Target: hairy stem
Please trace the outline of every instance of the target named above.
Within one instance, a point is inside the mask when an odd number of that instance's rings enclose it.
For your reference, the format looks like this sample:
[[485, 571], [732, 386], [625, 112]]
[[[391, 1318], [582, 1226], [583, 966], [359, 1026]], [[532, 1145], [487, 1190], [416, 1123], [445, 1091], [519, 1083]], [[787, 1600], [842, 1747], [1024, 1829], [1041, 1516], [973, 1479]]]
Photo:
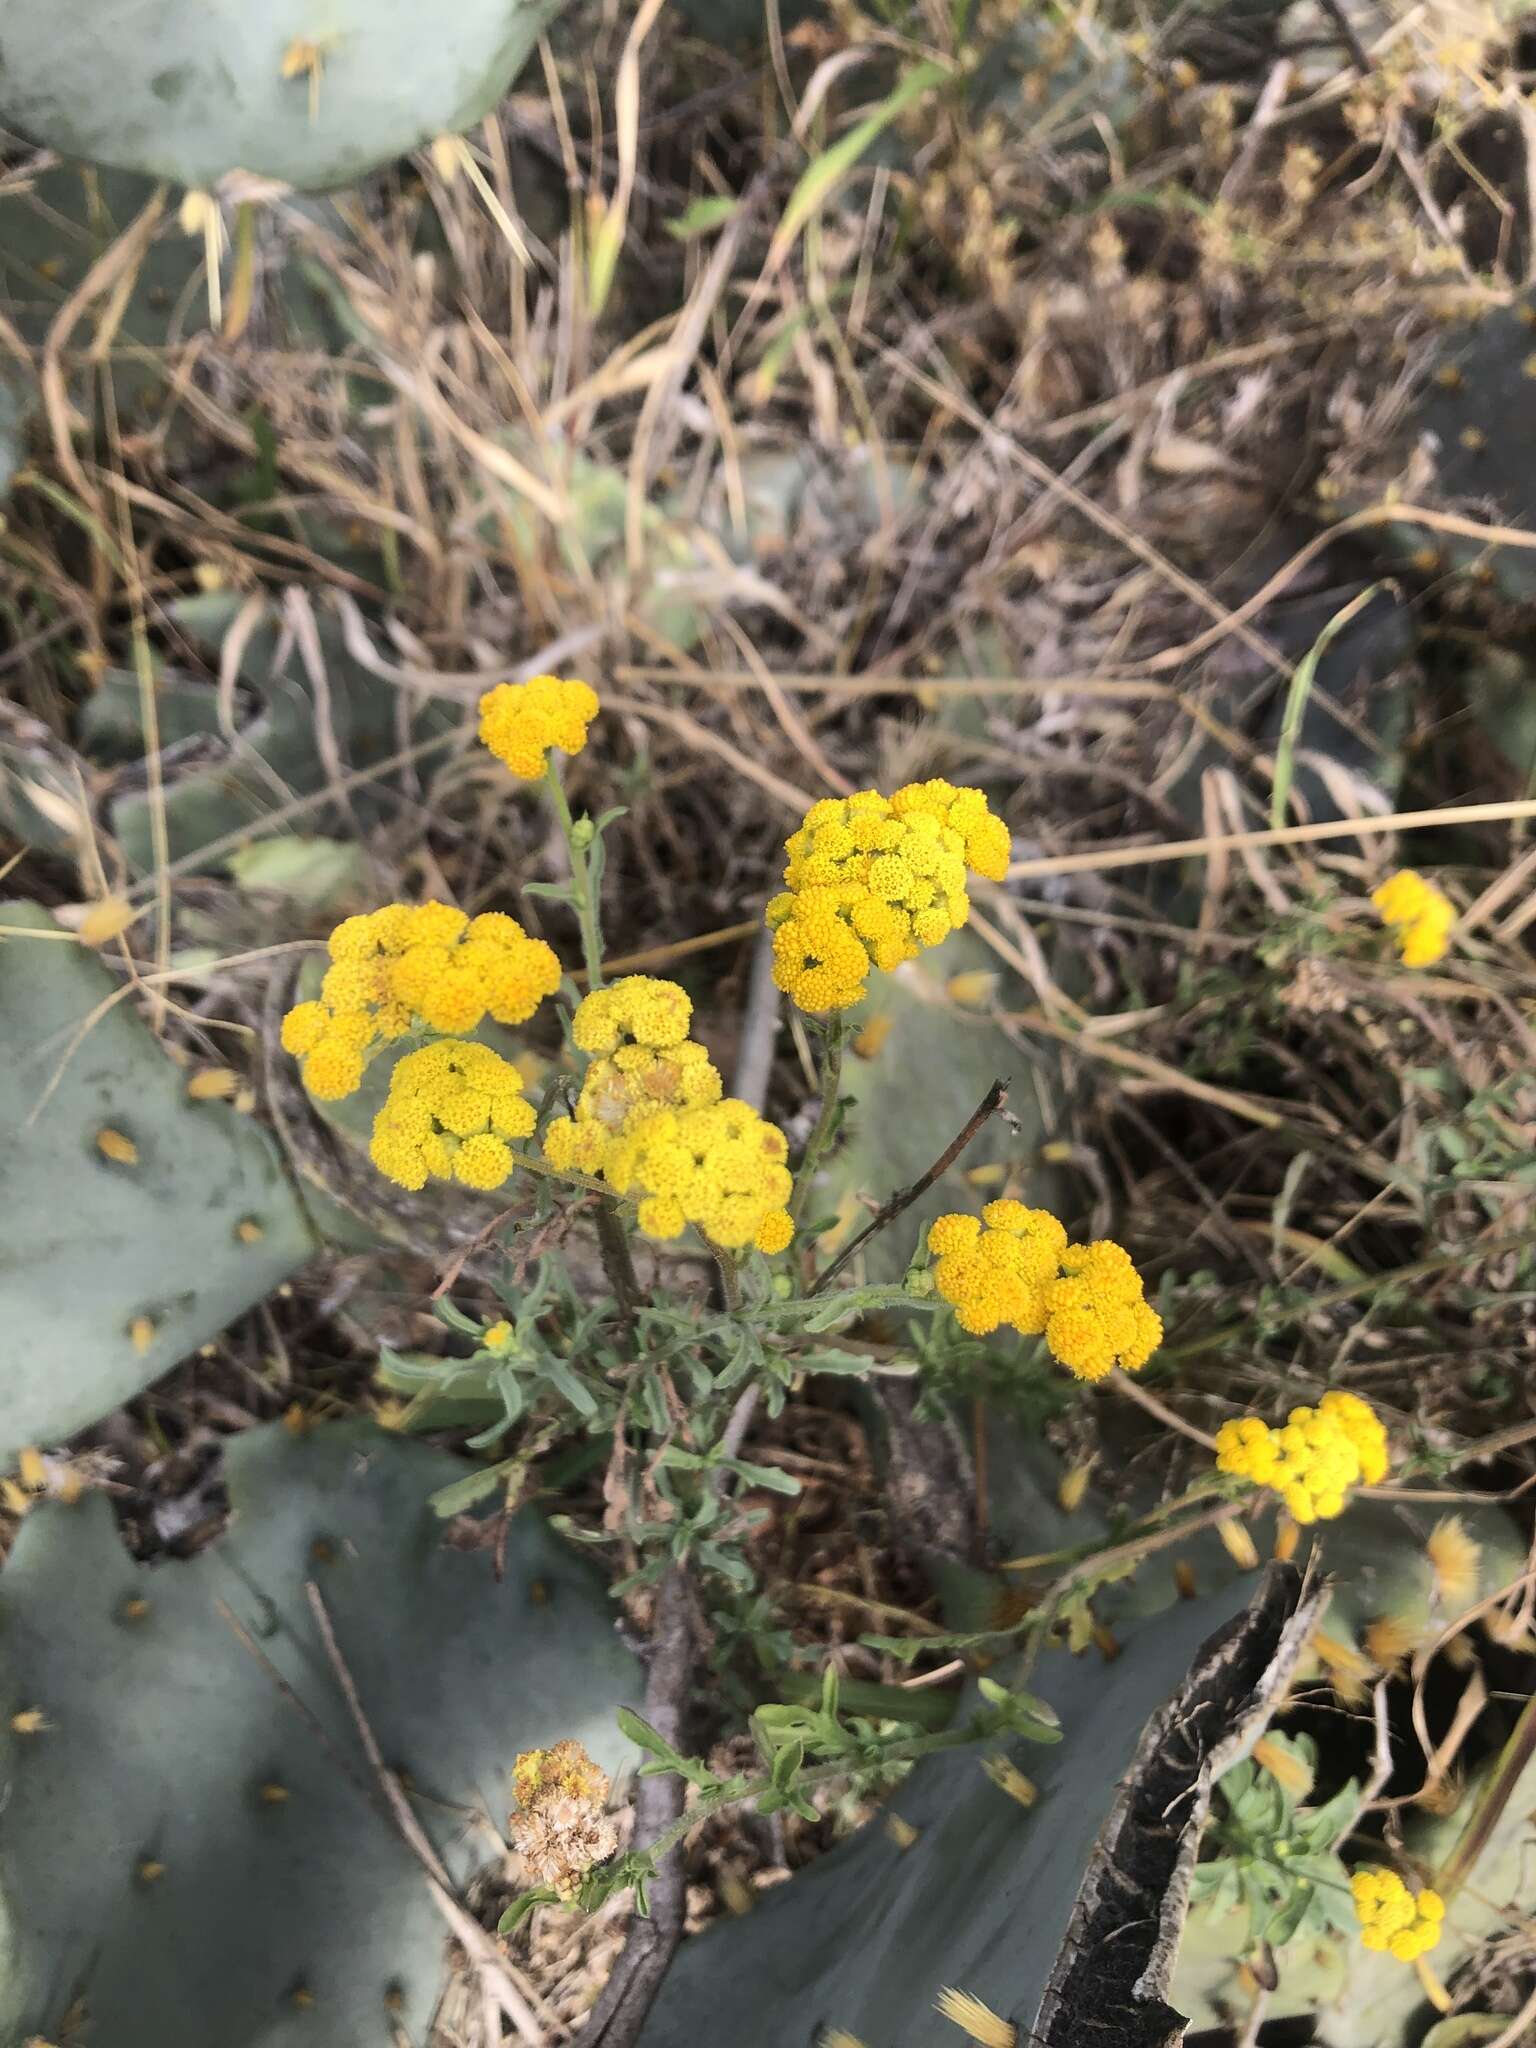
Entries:
[[590, 836], [583, 838], [578, 834], [555, 759], [551, 754], [546, 772], [546, 782], [568, 850], [585, 967], [589, 991], [603, 986], [600, 907], [596, 899], [589, 856]]
[[617, 1203], [610, 1193], [600, 1196], [595, 1206], [597, 1236], [604, 1270], [621, 1316], [627, 1328], [633, 1328], [635, 1309], [641, 1291], [634, 1268], [628, 1239]]
[[847, 1027], [842, 1017], [835, 1017], [824, 1027], [820, 1063], [821, 1103], [818, 1118], [805, 1147], [789, 1203], [789, 1212], [796, 1225], [800, 1222], [816, 1172], [830, 1147], [837, 1119], [843, 1053], [848, 1037]]

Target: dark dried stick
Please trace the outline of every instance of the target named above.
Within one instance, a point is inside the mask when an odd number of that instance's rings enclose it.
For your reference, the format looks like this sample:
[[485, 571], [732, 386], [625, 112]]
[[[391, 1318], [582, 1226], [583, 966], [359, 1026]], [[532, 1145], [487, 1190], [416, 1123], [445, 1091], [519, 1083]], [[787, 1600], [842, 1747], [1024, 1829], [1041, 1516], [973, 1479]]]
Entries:
[[[685, 1886], [681, 1841], [664, 1856], [649, 1887], [650, 1917], [634, 1917], [621, 1955], [578, 2040], [577, 2048], [633, 2048], [683, 1933]], [[645, 1700], [645, 1717], [669, 1743], [678, 1748], [691, 1674], [692, 1637], [690, 1588], [683, 1568], [673, 1564], [660, 1584], [654, 1617]], [[637, 1779], [632, 1851], [644, 1851], [682, 1817], [686, 1787], [679, 1776], [670, 1773]]]
[[822, 1292], [869, 1239], [886, 1227], [925, 1193], [948, 1169], [978, 1134], [989, 1119], [1005, 1107], [1008, 1092], [1007, 1083], [1000, 1080], [994, 1082], [972, 1115], [939, 1157], [915, 1183], [896, 1192], [815, 1281], [808, 1292], [812, 1295]]

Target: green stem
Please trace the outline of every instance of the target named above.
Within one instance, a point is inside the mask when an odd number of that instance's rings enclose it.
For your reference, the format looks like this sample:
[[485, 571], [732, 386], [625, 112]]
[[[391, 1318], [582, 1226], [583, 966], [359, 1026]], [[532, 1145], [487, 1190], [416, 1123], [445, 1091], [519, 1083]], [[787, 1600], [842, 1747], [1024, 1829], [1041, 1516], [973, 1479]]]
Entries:
[[596, 1204], [596, 1227], [602, 1263], [622, 1319], [627, 1329], [633, 1330], [635, 1307], [641, 1292], [633, 1264], [628, 1240], [617, 1204], [611, 1195], [603, 1195]]
[[823, 1048], [819, 1067], [821, 1102], [818, 1118], [805, 1147], [789, 1203], [789, 1214], [798, 1226], [817, 1171], [831, 1144], [837, 1118], [843, 1053], [849, 1034], [844, 1018], [837, 1016], [823, 1028]]
[[[970, 1746], [999, 1731], [994, 1725], [972, 1721], [959, 1729], [917, 1736], [887, 1748], [879, 1757], [867, 1760], [845, 1759], [796, 1771], [794, 1782], [796, 1790], [912, 1761], [932, 1752]], [[701, 1820], [726, 1807], [749, 1803], [775, 1789], [772, 1776], [766, 1775], [742, 1785], [725, 1784], [704, 1791], [691, 1807], [649, 1847], [649, 1853], [658, 1863], [668, 1850]]]
[[546, 773], [546, 781], [568, 851], [589, 992], [603, 985], [600, 909], [593, 886], [588, 850], [591, 840], [579, 838], [555, 759], [551, 753]]
[[723, 1304], [729, 1313], [739, 1313], [743, 1305], [743, 1297], [740, 1278], [736, 1263], [731, 1253], [711, 1243], [710, 1248], [714, 1256], [720, 1278]]

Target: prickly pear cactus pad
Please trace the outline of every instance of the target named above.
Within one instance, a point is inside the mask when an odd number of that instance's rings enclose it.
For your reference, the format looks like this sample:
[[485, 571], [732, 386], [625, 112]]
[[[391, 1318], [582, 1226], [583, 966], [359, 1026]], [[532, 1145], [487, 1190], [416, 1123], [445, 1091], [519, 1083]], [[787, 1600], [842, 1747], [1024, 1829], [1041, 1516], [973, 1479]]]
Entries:
[[[109, 1412], [261, 1299], [314, 1250], [310, 1227], [267, 1133], [224, 1103], [189, 1101], [185, 1079], [126, 1001], [115, 1002], [83, 1027], [121, 985], [86, 948], [49, 937], [0, 940], [0, 1128], [6, 1132], [4, 1229], [0, 1252], [0, 1459], [33, 1442], [53, 1442]], [[0, 925], [55, 932], [52, 920], [33, 903], [0, 903]]]
[[[1199, 1760], [1256, 1734], [1294, 1659], [1311, 1604], [1297, 1610], [1298, 1575], [1277, 1567], [1249, 1610], [1232, 1587], [1163, 1612], [1128, 1638], [1110, 1676], [1097, 1656], [1047, 1652], [1028, 1681], [1056, 1708], [1064, 1733], [1057, 1747], [1013, 1746], [1009, 1759], [1034, 1787], [1029, 1806], [996, 1782], [974, 1749], [933, 1755], [917, 1766], [880, 1818], [770, 1895], [748, 1916], [683, 1945], [641, 2039], [641, 2048], [694, 2048], [701, 2010], [733, 2048], [776, 2048], [849, 2036], [874, 2048], [955, 2048], [956, 2027], [935, 2008], [944, 1990], [961, 1989], [1042, 2048], [1066, 2048], [1092, 2038], [1159, 2045], [1181, 2038], [1182, 2025], [1163, 2002], [1205, 1795], [1153, 1782], [1171, 1762], [1191, 1767], [1190, 1788], [1205, 1779]], [[1162, 1814], [1176, 1796], [1184, 1830], [1161, 1829], [1168, 1866], [1155, 1872], [1143, 1859], [1143, 1792]], [[1120, 2031], [1103, 2030], [1112, 2005]]]
[[503, 94], [562, 0], [456, 0], [450, 33], [414, 0], [52, 0], [7, 0], [0, 40], [0, 126], [64, 153], [205, 189], [236, 168], [316, 191], [344, 185], [439, 134], [458, 131], [484, 115]]
[[[0, 1856], [0, 2040], [70, 2039], [62, 2016], [82, 2000], [91, 2048], [284, 2048], [289, 2042], [375, 2048], [424, 2039], [443, 1976], [444, 1931], [421, 1866], [374, 1804], [374, 1780], [320, 1641], [304, 1587], [316, 1582], [384, 1759], [408, 1775], [416, 1813], [457, 1883], [498, 1855], [513, 1756], [555, 1734], [576, 1736], [609, 1767], [618, 1762], [615, 1708], [639, 1695], [634, 1664], [617, 1640], [602, 1583], [529, 1512], [512, 1520], [501, 1582], [487, 1553], [447, 1548], [426, 1497], [464, 1469], [456, 1458], [365, 1425], [346, 1422], [294, 1438], [279, 1424], [234, 1438], [225, 1455], [234, 1517], [227, 1535], [192, 1562], [139, 1567], [123, 1552], [104, 1498], [33, 1511], [0, 1580], [1, 1767], [8, 1802]], [[220, 1615], [221, 1602], [325, 1727], [325, 1747]], [[16, 1733], [13, 1714], [40, 1712], [34, 1733]]]

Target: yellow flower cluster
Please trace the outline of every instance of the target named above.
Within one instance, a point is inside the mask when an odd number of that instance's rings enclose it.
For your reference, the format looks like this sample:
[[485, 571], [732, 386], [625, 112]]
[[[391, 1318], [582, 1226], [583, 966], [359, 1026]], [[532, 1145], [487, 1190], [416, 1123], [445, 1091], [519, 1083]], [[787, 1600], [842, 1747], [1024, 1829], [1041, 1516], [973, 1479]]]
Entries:
[[757, 1248], [771, 1255], [786, 1248], [794, 1232], [785, 1205], [791, 1188], [783, 1135], [743, 1102], [722, 1099], [723, 1084], [704, 1047], [687, 1038], [693, 1007], [684, 989], [668, 981], [632, 975], [588, 995], [576, 1011], [571, 1032], [576, 1047], [592, 1056], [573, 1116], [551, 1122], [544, 1136], [544, 1156], [558, 1169], [575, 1168], [605, 1177], [618, 1193], [638, 1199], [640, 1229], [659, 1240], [677, 1237], [690, 1222], [723, 1249]]
[[572, 1033], [576, 1047], [592, 1055], [573, 1117], [557, 1119], [545, 1130], [544, 1151], [551, 1164], [599, 1175], [605, 1169], [615, 1139], [663, 1108], [700, 1108], [720, 1101], [723, 1084], [704, 1047], [687, 1037], [692, 1005], [685, 991], [674, 983], [633, 975], [586, 996], [574, 1015]]
[[1405, 966], [1424, 967], [1441, 960], [1449, 949], [1450, 935], [1457, 918], [1456, 907], [1445, 894], [1416, 871], [1411, 869], [1396, 872], [1372, 892], [1371, 901], [1386, 924], [1392, 929]]
[[480, 698], [479, 739], [519, 779], [537, 780], [546, 772], [548, 751], [557, 747], [568, 754], [578, 754], [586, 745], [589, 725], [600, 709], [598, 695], [586, 682], [543, 675], [521, 684], [500, 683]]
[[1369, 1950], [1389, 1953], [1398, 1960], [1409, 1963], [1436, 1946], [1440, 1940], [1445, 1910], [1444, 1901], [1436, 1891], [1427, 1888], [1414, 1895], [1396, 1873], [1383, 1869], [1357, 1871], [1350, 1884], [1361, 1927], [1361, 1943]]
[[989, 809], [984, 792], [937, 779], [900, 788], [889, 799], [872, 790], [818, 802], [786, 844], [785, 890], [770, 901], [765, 918], [774, 935], [774, 982], [805, 1011], [844, 1010], [862, 999], [870, 966], [887, 972], [940, 942], [968, 919], [967, 870], [997, 882], [1007, 873], [1011, 841], [1005, 825]]
[[785, 1206], [792, 1188], [785, 1137], [746, 1103], [728, 1098], [696, 1108], [660, 1109], [614, 1137], [604, 1163], [604, 1176], [618, 1193], [638, 1200], [638, 1225], [647, 1235], [663, 1240], [677, 1237], [690, 1223], [715, 1244], [730, 1251], [752, 1246], [769, 1255], [784, 1250], [793, 1236], [793, 1224]]
[[521, 1810], [510, 1818], [510, 1836], [534, 1883], [549, 1885], [564, 1900], [573, 1900], [587, 1871], [612, 1857], [618, 1849], [617, 1827], [604, 1811], [610, 1780], [576, 1741], [564, 1740], [548, 1749], [520, 1753], [513, 1768], [513, 1787]]
[[420, 1190], [430, 1178], [450, 1179], [477, 1190], [491, 1190], [504, 1184], [515, 1164], [508, 1140], [530, 1136], [536, 1125], [535, 1110], [523, 1095], [521, 1075], [489, 1046], [443, 1038], [404, 1056], [394, 1070], [387, 1100], [375, 1119], [369, 1158], [380, 1172], [407, 1190]]
[[1125, 1249], [1107, 1239], [1081, 1246], [1069, 1243], [1064, 1226], [1051, 1214], [1005, 1198], [985, 1205], [980, 1218], [959, 1212], [942, 1216], [930, 1227], [927, 1243], [936, 1261], [932, 1275], [940, 1295], [955, 1307], [957, 1320], [970, 1333], [984, 1336], [1005, 1323], [1026, 1335], [1044, 1335], [1050, 1353], [1078, 1378], [1095, 1382], [1115, 1367], [1139, 1371], [1162, 1341], [1163, 1323], [1145, 1299], [1141, 1278]]
[[454, 906], [433, 902], [414, 907], [397, 904], [345, 920], [329, 936], [330, 959], [318, 1000], [301, 1003], [286, 1013], [281, 1033], [284, 1050], [303, 1059], [304, 1084], [320, 1100], [337, 1100], [355, 1091], [368, 1059], [380, 1043], [398, 1039], [416, 1028], [456, 1035], [473, 1031], [487, 1014], [503, 1025], [521, 1023], [559, 986], [561, 968], [553, 950], [504, 913], [486, 913], [472, 919]]
[[1222, 1425], [1216, 1439], [1218, 1470], [1275, 1490], [1296, 1522], [1306, 1524], [1342, 1514], [1349, 1489], [1358, 1484], [1377, 1484], [1386, 1476], [1389, 1461], [1386, 1431], [1370, 1405], [1355, 1394], [1336, 1391], [1325, 1394], [1316, 1408], [1301, 1405], [1291, 1410], [1286, 1426], [1276, 1429], [1256, 1417], [1237, 1418]]

